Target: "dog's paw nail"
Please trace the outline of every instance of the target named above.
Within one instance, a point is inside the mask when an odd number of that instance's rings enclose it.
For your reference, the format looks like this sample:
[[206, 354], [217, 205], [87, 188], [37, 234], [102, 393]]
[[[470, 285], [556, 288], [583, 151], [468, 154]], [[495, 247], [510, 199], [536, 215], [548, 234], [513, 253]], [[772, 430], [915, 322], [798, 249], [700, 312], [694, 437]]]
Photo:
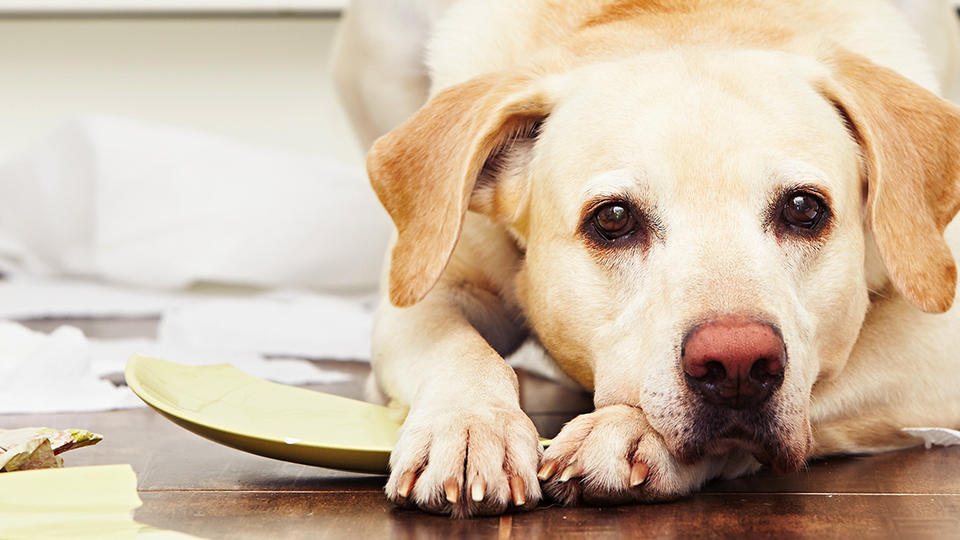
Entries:
[[564, 469], [561, 474], [559, 478], [559, 482], [566, 482], [572, 478], [579, 475], [580, 471], [579, 467], [575, 464], [571, 464]]
[[482, 502], [484, 498], [485, 494], [486, 487], [485, 483], [483, 479], [478, 478], [473, 481], [471, 488], [471, 497], [474, 502]]
[[650, 468], [646, 463], [638, 461], [632, 465], [630, 475], [630, 488], [636, 487], [644, 483], [648, 474]]
[[398, 483], [397, 492], [400, 497], [407, 498], [412, 490], [414, 484], [416, 480], [416, 473], [413, 471], [406, 471], [401, 477]]
[[511, 492], [513, 501], [516, 506], [523, 506], [526, 502], [524, 493], [525, 489], [523, 480], [518, 476], [511, 476], [509, 482]]
[[547, 460], [543, 465], [538, 472], [538, 479], [542, 481], [548, 480], [556, 471], [558, 464], [558, 462], [554, 460]]
[[460, 489], [457, 480], [452, 477], [444, 482], [443, 486], [446, 500], [451, 504], [455, 504], [458, 502]]

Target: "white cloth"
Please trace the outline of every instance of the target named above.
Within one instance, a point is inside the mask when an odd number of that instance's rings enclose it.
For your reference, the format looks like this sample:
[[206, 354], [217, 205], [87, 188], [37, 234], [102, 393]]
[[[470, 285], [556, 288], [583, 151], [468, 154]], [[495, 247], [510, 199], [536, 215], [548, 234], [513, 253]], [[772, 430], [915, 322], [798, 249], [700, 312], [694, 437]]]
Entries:
[[65, 124], [58, 132], [0, 167], [0, 267], [34, 274], [96, 277], [104, 281], [162, 288], [177, 288], [203, 281], [271, 287], [309, 287], [332, 291], [374, 289], [392, 225], [376, 199], [362, 171], [328, 159], [308, 159], [187, 130], [109, 117], [87, 117]]

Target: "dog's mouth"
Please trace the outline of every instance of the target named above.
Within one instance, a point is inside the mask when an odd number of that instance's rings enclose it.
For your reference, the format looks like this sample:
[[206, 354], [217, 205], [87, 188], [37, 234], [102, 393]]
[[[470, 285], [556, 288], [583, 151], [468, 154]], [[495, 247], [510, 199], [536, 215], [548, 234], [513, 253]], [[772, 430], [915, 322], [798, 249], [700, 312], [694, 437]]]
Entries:
[[790, 472], [798, 470], [806, 460], [812, 442], [808, 423], [805, 417], [800, 421], [773, 414], [768, 410], [748, 411], [724, 411], [708, 410], [695, 415], [689, 430], [672, 442], [675, 456], [682, 462], [691, 463], [698, 461], [707, 455], [723, 455], [737, 449], [747, 450], [762, 464], [770, 467], [779, 472]]

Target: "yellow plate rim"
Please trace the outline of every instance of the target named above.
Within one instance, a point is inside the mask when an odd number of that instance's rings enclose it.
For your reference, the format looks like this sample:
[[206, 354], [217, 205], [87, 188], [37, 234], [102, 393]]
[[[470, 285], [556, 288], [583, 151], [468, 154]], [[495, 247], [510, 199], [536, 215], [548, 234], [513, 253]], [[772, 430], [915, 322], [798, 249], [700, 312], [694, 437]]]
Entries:
[[[128, 386], [134, 393], [148, 405], [168, 417], [176, 418], [203, 428], [232, 435], [278, 444], [288, 444], [285, 440], [252, 433], [239, 429], [230, 428], [214, 424], [199, 417], [185, 412], [180, 409], [173, 410], [165, 401], [152, 393], [142, 385], [137, 375], [137, 369], [140, 364], [148, 362], [161, 362], [194, 369], [198, 369], [206, 367], [226, 367], [254, 381], [264, 384], [281, 386], [292, 391], [314, 392], [311, 390], [277, 383], [256, 377], [245, 372], [228, 363], [214, 364], [203, 366], [187, 366], [156, 358], [135, 354], [128, 360], [124, 373], [124, 377]], [[339, 451], [381, 453], [390, 453], [394, 447], [347, 446], [330, 444], [318, 444], [305, 440], [297, 441], [298, 445]], [[352, 401], [365, 406], [377, 407], [377, 405], [341, 396], [336, 398]]]

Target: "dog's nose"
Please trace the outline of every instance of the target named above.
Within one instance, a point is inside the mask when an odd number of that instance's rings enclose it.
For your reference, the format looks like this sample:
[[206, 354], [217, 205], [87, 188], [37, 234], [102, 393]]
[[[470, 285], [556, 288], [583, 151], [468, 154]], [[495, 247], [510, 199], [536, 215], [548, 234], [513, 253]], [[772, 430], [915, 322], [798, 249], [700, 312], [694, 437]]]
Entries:
[[777, 330], [771, 325], [738, 316], [725, 316], [692, 328], [684, 339], [681, 360], [688, 388], [700, 395], [703, 400], [714, 405], [738, 409], [754, 407], [760, 405], [782, 384], [786, 360], [785, 345]]

